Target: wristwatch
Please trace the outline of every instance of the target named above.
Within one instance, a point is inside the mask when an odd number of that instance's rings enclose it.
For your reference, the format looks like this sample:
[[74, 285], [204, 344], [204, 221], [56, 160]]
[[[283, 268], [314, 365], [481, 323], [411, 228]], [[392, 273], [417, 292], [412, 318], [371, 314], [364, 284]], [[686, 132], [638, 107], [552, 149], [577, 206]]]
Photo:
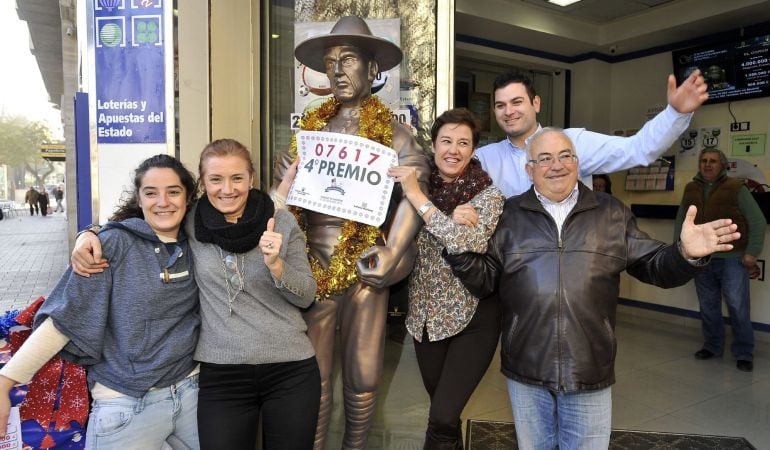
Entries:
[[76, 234], [76, 239], [82, 235], [83, 233], [87, 233], [88, 232], [97, 235], [100, 230], [102, 226], [97, 223], [93, 223], [88, 225], [82, 230], [80, 231]]
[[417, 210], [420, 216], [422, 216], [426, 213], [434, 206], [432, 202], [428, 201], [420, 207]]

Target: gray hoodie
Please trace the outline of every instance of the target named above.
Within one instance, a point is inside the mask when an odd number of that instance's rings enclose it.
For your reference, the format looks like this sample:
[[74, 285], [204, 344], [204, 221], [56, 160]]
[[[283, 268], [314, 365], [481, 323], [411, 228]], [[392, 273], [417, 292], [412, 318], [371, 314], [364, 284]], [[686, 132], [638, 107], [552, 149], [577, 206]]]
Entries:
[[39, 326], [47, 317], [51, 317], [57, 329], [70, 339], [60, 356], [87, 367], [90, 388], [97, 382], [121, 393], [134, 397], [141, 397], [152, 387], [165, 387], [180, 381], [194, 369], [193, 353], [197, 344], [200, 322], [198, 292], [193, 273], [193, 261], [186, 235], [180, 230], [177, 243], [163, 244], [143, 219], [129, 219], [121, 222], [109, 222], [99, 234], [104, 256], [110, 263], [110, 267], [102, 273], [87, 278], [75, 275], [69, 267], [56, 287], [44, 303], [35, 318], [35, 326]]

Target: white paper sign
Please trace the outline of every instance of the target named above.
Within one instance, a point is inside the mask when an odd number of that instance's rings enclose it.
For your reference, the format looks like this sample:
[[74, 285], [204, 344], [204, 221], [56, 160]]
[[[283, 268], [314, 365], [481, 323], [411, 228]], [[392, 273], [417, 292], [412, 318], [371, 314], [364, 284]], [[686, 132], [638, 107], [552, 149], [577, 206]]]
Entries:
[[7, 427], [6, 437], [0, 438], [0, 450], [22, 450], [22, 442], [20, 422], [19, 407], [11, 407]]
[[389, 167], [398, 165], [398, 155], [393, 149], [361, 137], [338, 133], [326, 132], [301, 131], [297, 135], [297, 146], [300, 162], [295, 180], [287, 198], [287, 204], [297, 206], [318, 212], [379, 227], [385, 220], [394, 182], [386, 173]]
[[692, 128], [685, 131], [681, 134], [679, 139], [680, 147], [679, 154], [683, 156], [693, 157], [697, 156], [698, 152], [697, 146], [698, 142], [699, 130], [695, 128]]

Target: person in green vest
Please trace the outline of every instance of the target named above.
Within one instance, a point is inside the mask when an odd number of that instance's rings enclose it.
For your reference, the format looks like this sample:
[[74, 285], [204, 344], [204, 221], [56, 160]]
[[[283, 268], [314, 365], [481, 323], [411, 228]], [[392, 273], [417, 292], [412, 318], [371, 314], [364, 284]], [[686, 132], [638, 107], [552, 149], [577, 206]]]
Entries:
[[685, 189], [675, 222], [674, 236], [679, 236], [685, 213], [689, 205], [695, 205], [698, 210], [695, 222], [699, 224], [719, 218], [730, 218], [737, 224], [741, 237], [734, 244], [733, 251], [714, 253], [711, 262], [694, 277], [699, 303], [704, 341], [702, 348], [693, 354], [696, 359], [703, 360], [722, 355], [725, 339], [721, 303], [723, 297], [727, 305], [734, 337], [731, 350], [739, 370], [749, 372], [753, 370], [754, 335], [750, 318], [750, 298], [749, 279], [758, 277], [757, 255], [762, 251], [766, 225], [766, 219], [742, 180], [727, 176], [727, 158], [722, 151], [715, 149], [703, 149], [699, 158], [699, 171]]

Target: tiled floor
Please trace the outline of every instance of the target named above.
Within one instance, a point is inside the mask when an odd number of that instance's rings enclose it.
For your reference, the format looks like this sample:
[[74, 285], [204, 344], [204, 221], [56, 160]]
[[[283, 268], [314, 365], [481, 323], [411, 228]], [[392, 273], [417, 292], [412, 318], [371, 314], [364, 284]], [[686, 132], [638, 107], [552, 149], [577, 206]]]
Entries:
[[29, 216], [27, 210], [27, 215], [19, 215], [6, 218], [0, 222], [0, 315], [7, 310], [21, 309], [41, 295], [46, 296], [55, 286], [69, 263], [69, 253], [67, 239], [67, 218], [63, 213], [57, 213], [43, 217], [39, 215]]
[[[701, 347], [700, 331], [696, 328], [680, 326], [657, 320], [620, 313], [617, 326], [618, 352], [616, 367], [617, 382], [613, 387], [613, 428], [715, 435], [744, 436], [758, 449], [770, 449], [770, 343], [757, 341], [754, 372], [746, 373], [736, 370], [733, 358], [726, 356], [707, 361], [696, 361], [691, 354]], [[428, 399], [423, 389], [410, 338], [403, 343], [387, 340], [385, 371], [375, 422], [367, 445], [368, 449], [421, 449], [427, 417]], [[463, 413], [463, 422], [469, 418], [511, 421], [511, 416], [504, 380], [499, 371], [499, 360], [497, 356]], [[327, 449], [340, 448], [343, 418], [340, 381], [337, 376], [333, 416]]]

